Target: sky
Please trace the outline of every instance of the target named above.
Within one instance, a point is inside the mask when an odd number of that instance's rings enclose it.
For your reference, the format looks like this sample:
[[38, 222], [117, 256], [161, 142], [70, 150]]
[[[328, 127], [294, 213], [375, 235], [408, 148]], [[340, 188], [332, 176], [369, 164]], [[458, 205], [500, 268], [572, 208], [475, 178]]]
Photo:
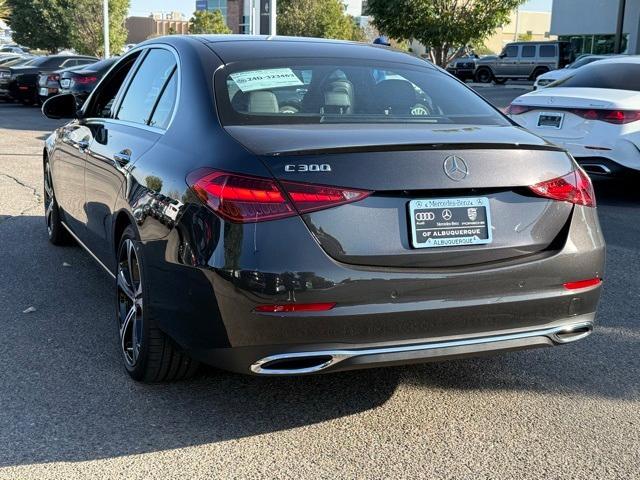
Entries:
[[[195, 0], [131, 0], [131, 5], [129, 14], [133, 16], [146, 16], [152, 12], [165, 11], [163, 12], [179, 11], [190, 17], [195, 8]], [[522, 10], [539, 11], [551, 11], [552, 0], [528, 0], [521, 8]]]

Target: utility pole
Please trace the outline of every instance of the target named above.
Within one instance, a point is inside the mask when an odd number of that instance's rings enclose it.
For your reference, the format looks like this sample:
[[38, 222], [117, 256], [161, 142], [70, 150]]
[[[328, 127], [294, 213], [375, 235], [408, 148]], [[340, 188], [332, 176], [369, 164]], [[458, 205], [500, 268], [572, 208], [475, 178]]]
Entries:
[[103, 24], [104, 46], [104, 57], [105, 59], [110, 57], [109, 29], [109, 17], [108, 4], [108, 0], [103, 0]]
[[516, 10], [515, 24], [515, 28], [513, 40], [514, 42], [518, 41], [519, 20], [519, 6]]
[[622, 53], [622, 39], [624, 23], [625, 12], [626, 4], [626, 0], [619, 0], [618, 11], [617, 25], [614, 44], [614, 53], [618, 54]]

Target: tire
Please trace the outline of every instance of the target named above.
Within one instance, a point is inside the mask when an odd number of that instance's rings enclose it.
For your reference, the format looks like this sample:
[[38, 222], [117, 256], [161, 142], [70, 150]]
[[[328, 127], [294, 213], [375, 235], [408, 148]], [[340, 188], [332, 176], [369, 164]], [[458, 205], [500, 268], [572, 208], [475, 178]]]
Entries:
[[475, 74], [475, 81], [479, 83], [489, 83], [493, 80], [493, 75], [490, 69], [486, 68], [480, 68]]
[[545, 68], [539, 68], [535, 70], [534, 71], [530, 79], [531, 80], [535, 81], [538, 77], [548, 72], [549, 70]]
[[188, 378], [194, 375], [199, 367], [198, 363], [181, 350], [166, 334], [159, 329], [153, 317], [144, 306], [149, 304], [150, 293], [149, 287], [144, 281], [145, 264], [142, 250], [134, 227], [129, 225], [125, 229], [119, 241], [117, 257], [116, 294], [116, 317], [119, 336], [120, 351], [128, 374], [135, 380], [147, 383], [166, 382]]
[[495, 78], [493, 80], [495, 84], [500, 85], [504, 84], [506, 83], [508, 79], [504, 78], [499, 78], [501, 79]]
[[53, 188], [52, 178], [50, 164], [47, 158], [44, 164], [44, 197], [45, 221], [47, 228], [48, 240], [54, 245], [60, 246], [72, 243], [72, 238], [68, 231], [63, 226], [61, 221], [59, 208], [55, 198], [55, 194]]

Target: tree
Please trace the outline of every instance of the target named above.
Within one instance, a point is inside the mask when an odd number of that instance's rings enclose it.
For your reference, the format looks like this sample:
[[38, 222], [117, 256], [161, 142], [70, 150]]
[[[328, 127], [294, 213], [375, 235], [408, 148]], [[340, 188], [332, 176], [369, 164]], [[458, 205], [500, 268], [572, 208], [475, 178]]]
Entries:
[[70, 20], [64, 9], [71, 6], [69, 0], [8, 0], [7, 4], [11, 11], [9, 17], [8, 22], [13, 32], [13, 39], [18, 43], [34, 49], [40, 49], [54, 52], [61, 48], [70, 48], [70, 41], [69, 32], [71, 28]]
[[[79, 53], [99, 56], [103, 55], [103, 19], [102, 0], [7, 0], [12, 12], [9, 19], [15, 41], [35, 49], [42, 49], [54, 52], [62, 48], [73, 48]], [[129, 0], [109, 0], [110, 43], [112, 51], [118, 51], [124, 46], [127, 34], [125, 24], [125, 20], [129, 7]]]
[[[74, 2], [72, 8], [68, 9], [67, 14], [70, 18], [72, 23], [71, 36], [71, 46], [80, 54], [104, 56], [103, 15], [103, 0], [83, 0]], [[129, 8], [129, 0], [109, 0], [109, 35], [110, 51], [115, 52], [120, 52], [126, 43], [127, 33], [125, 22]]]
[[531, 32], [525, 32], [527, 33], [519, 34], [518, 35], [518, 41], [524, 41], [526, 42], [531, 41], [533, 40], [533, 36]]
[[189, 33], [194, 34], [228, 34], [232, 33], [228, 27], [222, 14], [219, 10], [211, 11], [203, 10], [205, 11], [196, 11], [190, 21], [191, 23], [189, 27]]
[[9, 18], [10, 10], [10, 9], [6, 0], [0, 0], [0, 21], [5, 21]]
[[510, 13], [525, 0], [396, 0], [392, 2], [385, 0], [368, 0], [368, 13], [373, 16], [376, 27], [389, 36], [398, 39], [416, 39], [429, 48], [432, 61], [441, 66], [446, 65], [463, 48], [470, 43], [480, 43], [500, 26], [508, 22]]
[[363, 30], [355, 24], [353, 17], [345, 14], [343, 3], [339, 0], [277, 0], [277, 31], [279, 35], [327, 38], [363, 41], [365, 37]]

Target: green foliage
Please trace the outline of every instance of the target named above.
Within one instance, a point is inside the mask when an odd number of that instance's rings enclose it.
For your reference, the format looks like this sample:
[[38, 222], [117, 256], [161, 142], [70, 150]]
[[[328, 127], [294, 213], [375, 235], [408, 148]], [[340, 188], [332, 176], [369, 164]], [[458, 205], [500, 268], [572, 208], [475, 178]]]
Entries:
[[[68, 9], [66, 13], [70, 16], [72, 22], [71, 37], [71, 46], [80, 54], [94, 55], [99, 57], [104, 55], [103, 25], [103, 0], [84, 0], [73, 2], [73, 8]], [[129, 8], [129, 0], [109, 0], [109, 40], [111, 53], [120, 53], [126, 42], [127, 34], [125, 23]]]
[[533, 36], [531, 32], [525, 32], [527, 33], [519, 34], [518, 35], [518, 41], [531, 41], [533, 40]]
[[189, 27], [189, 33], [194, 34], [228, 34], [232, 33], [228, 27], [222, 14], [218, 9], [214, 11], [196, 11], [191, 19], [191, 24]]
[[365, 37], [363, 30], [355, 24], [353, 17], [345, 14], [343, 3], [339, 0], [277, 0], [277, 31], [279, 35], [338, 39], [363, 41]]
[[[7, 0], [11, 11], [9, 22], [14, 33], [13, 37], [16, 42], [32, 48], [53, 51], [63, 48], [73, 48], [79, 53], [99, 56], [103, 54], [103, 29], [102, 0]], [[125, 21], [129, 6], [129, 0], [109, 0], [110, 47], [113, 52], [119, 52], [125, 43], [127, 34], [125, 26]]]
[[8, 22], [13, 31], [13, 38], [15, 42], [33, 49], [40, 49], [50, 51], [55, 51], [61, 48], [67, 48], [71, 47], [68, 33], [71, 27], [70, 20], [64, 9], [71, 7], [70, 1], [62, 0], [8, 0], [8, 5], [11, 10]]
[[0, 0], [0, 21], [5, 21], [9, 18], [10, 10], [9, 6], [6, 0]]
[[393, 0], [368, 0], [368, 13], [373, 16], [376, 27], [389, 36], [398, 39], [415, 39], [430, 48], [432, 60], [443, 67], [459, 49], [470, 43], [479, 43], [490, 35], [500, 26], [508, 22], [510, 13], [525, 0]]

